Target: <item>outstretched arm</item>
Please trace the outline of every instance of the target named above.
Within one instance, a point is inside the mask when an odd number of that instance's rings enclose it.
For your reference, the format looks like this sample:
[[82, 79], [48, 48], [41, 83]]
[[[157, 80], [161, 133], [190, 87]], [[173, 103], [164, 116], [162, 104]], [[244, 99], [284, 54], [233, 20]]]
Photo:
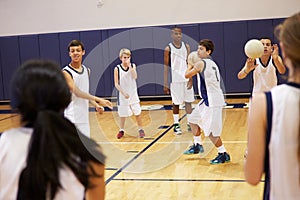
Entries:
[[246, 62], [243, 68], [239, 71], [238, 76], [237, 74], [238, 79], [243, 79], [253, 70], [258, 66], [258, 64], [254, 64], [255, 60], [256, 59], [248, 58], [247, 58]]

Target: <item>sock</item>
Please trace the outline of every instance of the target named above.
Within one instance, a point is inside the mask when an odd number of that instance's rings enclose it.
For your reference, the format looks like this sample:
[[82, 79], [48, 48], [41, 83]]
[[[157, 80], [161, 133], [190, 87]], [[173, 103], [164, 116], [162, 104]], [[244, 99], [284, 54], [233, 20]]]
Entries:
[[174, 124], [179, 123], [179, 114], [173, 114]]
[[226, 152], [226, 150], [224, 146], [225, 145], [221, 145], [223, 146], [217, 147], [218, 153], [222, 153]]
[[120, 129], [119, 131], [123, 131], [124, 133], [124, 129]]
[[194, 136], [194, 142], [195, 146], [197, 143], [201, 145], [202, 145], [202, 140], [201, 136]]

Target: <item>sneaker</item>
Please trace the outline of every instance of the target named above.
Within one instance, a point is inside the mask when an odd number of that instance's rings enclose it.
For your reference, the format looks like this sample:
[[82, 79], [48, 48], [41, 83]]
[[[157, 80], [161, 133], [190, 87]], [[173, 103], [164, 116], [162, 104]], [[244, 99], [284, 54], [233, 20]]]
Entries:
[[178, 124], [177, 122], [175, 125], [174, 123], [174, 128], [173, 129], [175, 134], [177, 135], [181, 135], [182, 133], [180, 126], [179, 122]]
[[190, 148], [183, 153], [185, 154], [194, 154], [203, 153], [204, 151], [203, 145], [201, 145], [197, 143], [196, 145], [194, 144], [189, 147]]
[[189, 132], [192, 131], [190, 125], [191, 124], [187, 124], [187, 128]]
[[230, 155], [228, 153], [224, 152], [225, 153], [218, 153], [218, 154], [215, 159], [211, 160], [210, 163], [211, 164], [219, 164], [227, 162], [231, 161], [230, 160]]
[[117, 135], [118, 140], [119, 139], [123, 137], [124, 135], [124, 131], [122, 130], [121, 129]]
[[137, 132], [139, 132], [139, 136], [140, 138], [144, 138], [145, 137], [145, 133], [143, 129], [141, 129]]

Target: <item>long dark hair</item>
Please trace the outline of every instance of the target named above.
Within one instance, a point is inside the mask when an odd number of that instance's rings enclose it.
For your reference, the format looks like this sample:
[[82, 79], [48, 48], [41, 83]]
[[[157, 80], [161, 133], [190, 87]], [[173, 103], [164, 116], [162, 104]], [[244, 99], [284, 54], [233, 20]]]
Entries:
[[71, 169], [77, 178], [85, 188], [94, 187], [88, 182], [90, 176], [99, 176], [91, 166], [91, 162], [104, 164], [105, 156], [99, 151], [99, 147], [96, 142], [86, 137], [77, 130], [73, 124], [63, 116], [63, 111], [68, 105], [71, 99], [71, 95], [63, 74], [57, 64], [48, 61], [34, 60], [25, 63], [16, 71], [12, 79], [11, 90], [11, 106], [20, 113], [22, 122], [25, 126], [32, 127], [33, 131], [27, 155], [26, 166], [21, 173], [19, 181], [19, 185], [17, 199], [44, 199], [48, 198], [53, 199], [58, 191], [62, 186], [59, 177], [59, 169], [66, 167]]
[[[300, 69], [300, 34], [299, 36], [300, 30], [300, 11], [292, 16], [286, 19], [283, 24], [277, 26], [275, 30], [275, 33], [279, 39], [282, 44], [283, 45], [285, 54], [283, 59], [288, 58], [289, 58], [292, 64], [293, 70], [293, 75], [292, 73], [293, 78], [298, 79], [299, 81]], [[300, 124], [299, 122], [298, 139], [298, 161], [300, 165]], [[299, 103], [299, 109], [300, 107], [300, 101]], [[300, 181], [300, 177], [299, 175], [299, 179]]]

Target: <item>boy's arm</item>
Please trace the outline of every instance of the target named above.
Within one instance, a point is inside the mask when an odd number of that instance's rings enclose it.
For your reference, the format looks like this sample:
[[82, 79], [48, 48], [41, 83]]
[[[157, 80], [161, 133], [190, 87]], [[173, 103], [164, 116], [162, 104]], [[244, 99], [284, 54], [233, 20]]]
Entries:
[[124, 92], [119, 83], [119, 73], [117, 67], [115, 67], [114, 72], [114, 84], [116, 89], [124, 96], [126, 97], [124, 98], [129, 98], [129, 95], [128, 94]]
[[110, 101], [100, 98], [85, 92], [79, 89], [75, 84], [73, 79], [69, 73], [64, 70], [63, 69], [63, 73], [65, 77], [67, 83], [71, 92], [78, 97], [81, 98], [89, 100], [92, 104], [93, 105], [95, 105], [97, 110], [101, 107], [97, 104], [98, 101], [101, 105], [106, 106], [112, 109], [112, 105]]
[[278, 51], [278, 46], [279, 45], [275, 44], [274, 43], [273, 48], [272, 56], [275, 66], [280, 74], [284, 74], [286, 71], [286, 69], [282, 61], [282, 58], [279, 56]]
[[[193, 81], [192, 77], [190, 78], [189, 79], [187, 86], [188, 89], [191, 89], [193, 85]], [[190, 53], [190, 48], [189, 44], [186, 43], [187, 53], [187, 58], [188, 60], [188, 56]], [[188, 61], [187, 62], [188, 64]]]
[[164, 93], [166, 94], [170, 94], [170, 92], [168, 82], [168, 78], [169, 62], [169, 58], [170, 50], [169, 46], [167, 46], [164, 51]]
[[255, 61], [255, 59], [249, 58], [248, 57], [243, 68], [239, 71], [238, 76], [237, 74], [238, 79], [243, 79], [253, 70], [259, 65], [254, 63]]
[[185, 78], [191, 78], [198, 73], [203, 71], [204, 67], [204, 62], [201, 60], [199, 61], [193, 65], [189, 63], [188, 66], [188, 67], [185, 74]]
[[134, 63], [130, 63], [132, 64], [129, 64], [129, 68], [132, 78], [136, 80], [137, 78], [136, 65]]

